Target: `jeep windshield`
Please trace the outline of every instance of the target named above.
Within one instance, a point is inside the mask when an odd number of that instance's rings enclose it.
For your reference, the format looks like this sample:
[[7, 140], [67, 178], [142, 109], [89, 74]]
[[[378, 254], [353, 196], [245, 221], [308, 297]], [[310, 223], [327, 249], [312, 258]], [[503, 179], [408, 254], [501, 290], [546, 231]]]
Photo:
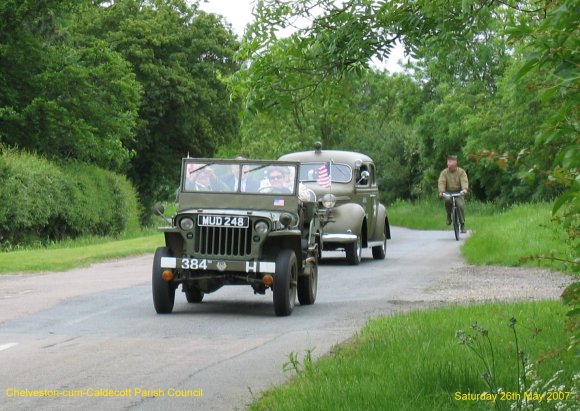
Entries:
[[296, 191], [296, 165], [273, 162], [263, 162], [232, 160], [209, 161], [190, 159], [183, 162], [182, 179], [182, 192], [241, 193], [248, 193], [270, 195], [294, 195]]
[[302, 163], [300, 166], [300, 174], [299, 178], [300, 182], [317, 182], [321, 185], [324, 185], [329, 182], [328, 176], [330, 175], [332, 183], [347, 183], [351, 181], [352, 175], [352, 170], [350, 166], [342, 163], [324, 162], [315, 162], [311, 163]]

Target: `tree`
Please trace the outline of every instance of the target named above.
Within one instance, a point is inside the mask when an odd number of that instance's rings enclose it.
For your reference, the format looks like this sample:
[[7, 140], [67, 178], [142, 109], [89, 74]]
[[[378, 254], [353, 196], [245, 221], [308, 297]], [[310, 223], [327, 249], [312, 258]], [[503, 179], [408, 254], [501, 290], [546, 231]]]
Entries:
[[202, 12], [180, 0], [139, 1], [135, 0], [120, 0], [105, 3], [94, 12], [79, 20], [78, 24], [79, 40], [86, 44], [104, 41], [129, 62], [142, 89], [142, 99], [139, 108], [139, 118], [134, 141], [128, 147], [135, 152], [128, 175], [137, 186], [144, 204], [148, 204], [173, 192], [178, 184], [180, 161], [186, 155], [211, 157], [219, 145], [226, 144], [236, 135], [238, 126], [237, 105], [231, 99], [223, 79], [238, 68], [232, 57], [238, 45], [234, 36], [217, 16]]
[[0, 5], [0, 59], [0, 141], [9, 146], [16, 146], [59, 159], [74, 159], [93, 163], [109, 169], [120, 170], [127, 164], [131, 153], [127, 146], [133, 136], [137, 115], [140, 89], [129, 66], [120, 55], [112, 51], [102, 43], [97, 43], [85, 48], [78, 48], [70, 35], [69, 17], [84, 6], [72, 1], [17, 2], [9, 1]]

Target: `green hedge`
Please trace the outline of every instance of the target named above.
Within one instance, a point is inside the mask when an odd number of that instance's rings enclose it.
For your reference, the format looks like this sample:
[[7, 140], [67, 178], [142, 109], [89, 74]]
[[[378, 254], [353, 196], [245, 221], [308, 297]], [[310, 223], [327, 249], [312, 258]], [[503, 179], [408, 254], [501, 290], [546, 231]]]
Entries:
[[84, 235], [115, 235], [138, 228], [139, 209], [136, 191], [125, 177], [88, 164], [74, 163], [59, 165], [37, 156], [5, 148], [0, 151], [0, 228], [0, 244], [3, 249], [22, 244], [41, 243]]

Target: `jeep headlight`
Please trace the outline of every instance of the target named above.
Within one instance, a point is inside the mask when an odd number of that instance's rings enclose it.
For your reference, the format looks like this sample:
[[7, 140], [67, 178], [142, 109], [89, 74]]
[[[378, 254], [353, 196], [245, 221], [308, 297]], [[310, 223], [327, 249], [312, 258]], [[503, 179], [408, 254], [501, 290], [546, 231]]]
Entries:
[[256, 232], [257, 233], [262, 235], [263, 234], [267, 233], [269, 228], [268, 224], [264, 221], [259, 221], [255, 223], [254, 228]]
[[323, 207], [328, 208], [330, 208], [329, 209], [334, 207], [336, 203], [336, 199], [335, 195], [328, 193], [324, 195], [321, 200]]
[[194, 225], [194, 222], [192, 218], [188, 217], [185, 217], [181, 219], [179, 223], [180, 228], [185, 231], [189, 231], [193, 229]]

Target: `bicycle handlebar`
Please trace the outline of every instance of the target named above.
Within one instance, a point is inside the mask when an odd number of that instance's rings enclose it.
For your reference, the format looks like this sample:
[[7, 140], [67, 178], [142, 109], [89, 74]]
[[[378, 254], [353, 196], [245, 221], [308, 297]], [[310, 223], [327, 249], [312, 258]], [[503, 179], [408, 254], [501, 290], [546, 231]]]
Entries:
[[445, 197], [461, 197], [465, 195], [466, 194], [462, 191], [458, 192], [452, 193], [447, 192], [443, 192], [442, 195]]

